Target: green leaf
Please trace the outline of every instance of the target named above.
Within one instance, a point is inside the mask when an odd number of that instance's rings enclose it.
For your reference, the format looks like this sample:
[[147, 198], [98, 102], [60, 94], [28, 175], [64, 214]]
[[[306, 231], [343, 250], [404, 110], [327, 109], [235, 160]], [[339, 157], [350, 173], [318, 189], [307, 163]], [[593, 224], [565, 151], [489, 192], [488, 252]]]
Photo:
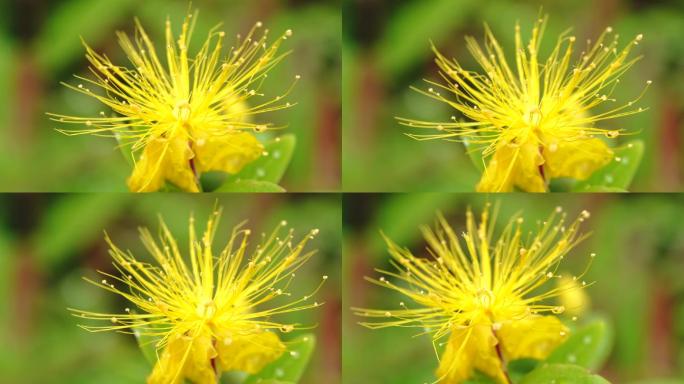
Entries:
[[117, 214], [127, 200], [129, 194], [101, 194], [67, 195], [54, 202], [46, 213], [39, 229], [35, 232], [33, 242], [36, 246], [36, 252], [39, 259], [48, 270], [53, 269], [71, 257], [77, 256], [79, 251], [96, 238], [101, 237], [106, 223]]
[[607, 192], [611, 192], [627, 190], [632, 181], [642, 159], [644, 150], [644, 145], [642, 140], [634, 140], [621, 147], [614, 149], [615, 159], [605, 166], [594, 173], [586, 180], [578, 182], [573, 189], [576, 192], [592, 192], [596, 191]]
[[597, 375], [592, 374], [584, 368], [576, 365], [560, 364], [544, 364], [530, 373], [521, 380], [518, 384], [610, 384], [607, 380]]
[[492, 378], [483, 374], [484, 373], [478, 372], [476, 371], [473, 375], [472, 377], [465, 381], [464, 380], [464, 384], [496, 384], [496, 380]]
[[546, 361], [550, 363], [565, 363], [576, 364], [592, 370], [599, 369], [608, 357], [612, 343], [612, 330], [606, 321], [602, 319], [596, 319], [572, 332], [569, 338], [561, 345], [553, 351]]
[[119, 132], [115, 132], [115, 137], [118, 144], [118, 148], [129, 166], [134, 167], [134, 155], [132, 149], [133, 143], [123, 140]]
[[156, 364], [157, 360], [156, 348], [155, 346], [158, 340], [156, 338], [146, 335], [141, 334], [137, 328], [133, 328], [133, 332], [139, 347], [143, 354], [146, 360], [153, 366]]
[[430, 40], [434, 41], [437, 46], [449, 36], [450, 32], [468, 21], [472, 10], [479, 4], [471, 0], [423, 0], [419, 1], [405, 2], [390, 19], [382, 37], [379, 41], [375, 53], [378, 63], [379, 72], [387, 75], [387, 79], [394, 79], [418, 63], [433, 56], [430, 50]]
[[260, 379], [255, 383], [264, 384], [295, 384], [295, 382], [287, 381], [283, 381], [272, 379]]
[[473, 164], [475, 165], [476, 169], [482, 173], [484, 172], [484, 160], [482, 156], [483, 148], [474, 146], [470, 144], [470, 142], [466, 139], [464, 139], [463, 143], [466, 149], [466, 152]]
[[523, 377], [534, 370], [539, 365], [539, 361], [534, 359], [518, 359], [509, 362], [507, 367], [508, 371], [510, 377], [513, 382], [517, 382]]
[[285, 192], [285, 189], [278, 185], [271, 182], [258, 180], [236, 180], [227, 182], [213, 192], [238, 192], [242, 193], [247, 192], [247, 193], [264, 192]]
[[265, 367], [257, 374], [251, 375], [245, 380], [244, 384], [250, 384], [281, 383], [282, 381], [295, 383], [299, 381], [304, 372], [312, 354], [315, 346], [315, 336], [312, 334], [307, 334], [288, 342], [288, 350], [279, 359]]
[[260, 181], [264, 181], [276, 184], [280, 182], [292, 158], [296, 143], [296, 137], [292, 134], [285, 134], [265, 144], [264, 149], [269, 155], [263, 156], [243, 168], [238, 174], [229, 176], [228, 180], [233, 181], [247, 179], [252, 179]]
[[623, 188], [595, 185], [597, 186], [586, 186], [581, 188], [581, 190], [577, 190], [576, 188], [573, 188], [574, 192], [585, 192], [589, 193], [594, 192], [617, 193], [624, 193], [629, 192], [629, 191]]
[[[72, 0], [64, 3], [50, 14], [43, 29], [35, 41], [37, 45], [35, 51], [40, 65], [50, 73], [59, 72], [75, 60], [85, 55], [85, 50], [82, 46], [81, 35], [90, 45], [95, 45], [104, 38], [109, 37], [114, 38], [113, 29], [123, 17], [127, 16], [130, 8], [138, 3], [133, 0]], [[127, 25], [132, 25], [132, 18]]]

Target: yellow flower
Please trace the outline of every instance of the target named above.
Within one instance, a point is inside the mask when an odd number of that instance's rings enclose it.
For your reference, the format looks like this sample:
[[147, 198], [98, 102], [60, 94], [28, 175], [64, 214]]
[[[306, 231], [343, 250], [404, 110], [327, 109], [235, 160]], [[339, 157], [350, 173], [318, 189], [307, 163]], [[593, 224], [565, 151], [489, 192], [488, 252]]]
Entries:
[[497, 237], [494, 232], [495, 214], [491, 216], [488, 205], [477, 224], [471, 211], [467, 212], [466, 232], [459, 236], [440, 214], [435, 230], [426, 227], [422, 229], [428, 245], [428, 257], [418, 257], [386, 238], [394, 270], [376, 270], [383, 275], [378, 278], [366, 278], [371, 282], [398, 292], [415, 303], [415, 307], [401, 301], [398, 309], [386, 310], [355, 308], [356, 314], [374, 319], [360, 324], [372, 329], [391, 327], [415, 327], [421, 329], [421, 334], [430, 334], [437, 351], [437, 345], [444, 347], [436, 373], [441, 383], [460, 383], [472, 376], [476, 369], [503, 383], [510, 383], [506, 369], [506, 361], [522, 358], [544, 359], [556, 347], [565, 340], [569, 331], [556, 315], [564, 312], [564, 307], [547, 304], [547, 300], [571, 289], [582, 289], [576, 285], [544, 286], [548, 281], [562, 279], [557, 272], [560, 261], [586, 236], [579, 233], [579, 225], [590, 216], [585, 210], [572, 224], [566, 226], [564, 213], [558, 207], [545, 222], [539, 224], [537, 232], [524, 233], [522, 228], [523, 218], [515, 215]]
[[91, 332], [112, 331], [136, 333], [157, 339], [158, 360], [147, 382], [151, 384], [182, 383], [184, 378], [199, 384], [215, 384], [222, 371], [234, 370], [255, 373], [277, 358], [286, 350], [286, 346], [274, 331], [289, 332], [298, 328], [300, 324], [283, 324], [271, 319], [275, 315], [317, 307], [322, 303], [306, 303], [319, 287], [311, 294], [291, 301], [268, 305], [274, 299], [292, 297], [287, 289], [295, 273], [314, 253], [303, 251], [307, 241], [315, 236], [319, 230], [313, 230], [294, 245], [293, 229], [281, 234], [287, 222], [282, 222], [270, 236], [264, 235], [262, 241], [250, 256], [247, 249], [250, 230], [238, 226], [234, 228], [225, 248], [216, 255], [212, 250], [212, 244], [220, 215], [219, 209], [210, 218], [201, 239], [196, 238], [193, 218], [189, 226], [189, 264], [183, 257], [176, 241], [162, 220], [159, 241], [155, 240], [147, 229], [141, 229], [142, 242], [153, 258], [155, 264], [140, 261], [117, 247], [106, 237], [114, 263], [121, 277], [99, 271], [107, 278], [100, 282], [85, 279], [91, 283], [123, 297], [134, 305], [121, 313], [98, 313], [70, 308], [78, 317], [106, 322], [106, 325], [80, 325]]
[[[167, 181], [186, 191], [199, 192], [199, 175], [209, 171], [221, 171], [234, 174], [263, 154], [263, 146], [251, 132], [260, 132], [273, 128], [272, 124], [254, 124], [250, 118], [255, 115], [289, 107], [290, 103], [281, 104], [284, 94], [266, 100], [260, 88], [268, 73], [286, 54], [277, 54], [280, 44], [292, 34], [289, 29], [271, 45], [267, 45], [268, 29], [259, 38], [254, 35], [263, 26], [259, 21], [243, 39], [239, 35], [237, 43], [224, 58], [222, 52], [225, 32], [212, 29], [203, 45], [193, 58], [188, 52], [197, 13], [186, 16], [177, 40], [173, 35], [170, 20], [166, 22], [166, 46], [163, 59], [159, 57], [152, 42], [140, 23], [136, 19], [136, 36], [134, 42], [124, 33], [118, 32], [120, 44], [133, 65], [132, 69], [115, 65], [105, 56], [97, 53], [84, 42], [94, 79], [79, 78], [87, 84], [63, 85], [96, 99], [114, 112], [112, 117], [101, 111], [98, 117], [78, 117], [50, 114], [57, 121], [76, 124], [85, 124], [85, 129], [59, 130], [69, 135], [92, 134], [103, 136], [114, 136], [124, 145], [130, 145], [133, 153], [140, 153], [128, 182], [129, 190], [136, 192], [158, 191]], [[96, 90], [91, 90], [88, 85], [94, 86]]]
[[[548, 181], [553, 178], [569, 178], [583, 180], [615, 158], [613, 152], [602, 138], [615, 139], [624, 131], [597, 127], [596, 123], [641, 112], [644, 108], [633, 108], [634, 103], [642, 97], [643, 92], [635, 99], [620, 105], [612, 95], [620, 77], [640, 58], [628, 59], [629, 53], [642, 39], [641, 33], [623, 48], [618, 51], [618, 35], [612, 33], [612, 28], [607, 28], [593, 44], [589, 41], [577, 60], [572, 59], [576, 38], [565, 33], [561, 34], [545, 63], [539, 59], [539, 49], [546, 23], [546, 17], [534, 25], [529, 43], [523, 46], [519, 24], [515, 30], [515, 68], [510, 67], [502, 48], [487, 25], [485, 44], [482, 48], [473, 37], [466, 37], [467, 48], [486, 73], [482, 74], [466, 70], [455, 60], [449, 60], [433, 47], [444, 84], [429, 82], [434, 86], [420, 93], [448, 104], [469, 120], [460, 122], [454, 115], [451, 122], [431, 122], [408, 119], [398, 119], [404, 124], [415, 128], [436, 129], [437, 133], [408, 135], [419, 140], [442, 139], [466, 143], [475, 151], [482, 152], [486, 167], [476, 190], [483, 192], [508, 192], [516, 188], [531, 192], [548, 192]], [[592, 115], [592, 110], [602, 104], [609, 107]], [[440, 90], [453, 95], [454, 99], [443, 96]]]

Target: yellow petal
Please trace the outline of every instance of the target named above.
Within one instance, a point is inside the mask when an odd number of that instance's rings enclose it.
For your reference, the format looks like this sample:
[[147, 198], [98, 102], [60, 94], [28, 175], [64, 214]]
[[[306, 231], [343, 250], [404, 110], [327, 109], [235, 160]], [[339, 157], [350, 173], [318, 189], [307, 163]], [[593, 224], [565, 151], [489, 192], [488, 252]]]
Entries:
[[281, 342], [277, 335], [272, 332], [262, 331], [255, 331], [255, 333], [245, 334], [226, 333], [222, 339], [217, 340], [216, 348], [218, 349], [218, 355], [221, 368], [224, 371], [236, 370], [251, 373], [259, 372], [264, 366], [280, 357], [286, 349], [285, 345]]
[[544, 163], [544, 159], [539, 152], [539, 148], [535, 141], [529, 140], [521, 144], [505, 144], [497, 148], [484, 173], [477, 187], [477, 192], [511, 192], [514, 186], [528, 192], [544, 192], [547, 190], [546, 183], [540, 172], [540, 166]]
[[132, 173], [127, 182], [129, 189], [133, 192], [152, 192], [161, 188], [164, 183], [162, 168], [164, 166], [163, 155], [165, 153], [166, 141], [156, 139], [149, 142], [145, 147], [142, 154], [136, 163]]
[[217, 136], [209, 136], [202, 138], [196, 139], [196, 151], [197, 155], [196, 162], [198, 171], [201, 173], [209, 171], [221, 171], [234, 174], [240, 171], [244, 166], [260, 157], [263, 151], [263, 146], [252, 134], [245, 132], [235, 132]]
[[212, 361], [217, 355], [216, 351], [213, 346], [211, 335], [200, 335], [193, 338], [186, 336], [175, 336], [170, 339], [160, 358], [147, 381], [148, 384], [154, 384], [181, 383], [184, 378], [191, 380], [194, 384], [216, 384], [216, 376]]
[[544, 150], [544, 156], [546, 159], [546, 168], [551, 178], [567, 177], [579, 180], [584, 180], [597, 170], [609, 163], [614, 156], [613, 151], [608, 147], [604, 141], [596, 138], [591, 139], [568, 141], [563, 141], [557, 144], [552, 144]]
[[496, 379], [501, 383], [505, 383], [500, 362], [496, 350], [497, 341], [489, 325], [477, 325], [453, 330], [440, 360], [440, 364], [436, 373], [437, 377], [441, 379], [443, 383], [452, 384], [460, 383], [471, 377], [476, 369]]
[[505, 358], [509, 360], [524, 358], [544, 359], [559, 345], [566, 340], [569, 330], [560, 321], [556, 316], [529, 316], [521, 320], [505, 322], [497, 332], [497, 336], [500, 341]]
[[194, 157], [187, 140], [182, 137], [175, 137], [168, 139], [153, 139], [146, 145], [140, 158], [136, 164], [132, 174], [128, 180], [129, 189], [134, 192], [152, 192], [161, 188], [166, 179], [178, 187], [189, 192], [199, 192], [194, 173], [190, 167], [190, 159]]

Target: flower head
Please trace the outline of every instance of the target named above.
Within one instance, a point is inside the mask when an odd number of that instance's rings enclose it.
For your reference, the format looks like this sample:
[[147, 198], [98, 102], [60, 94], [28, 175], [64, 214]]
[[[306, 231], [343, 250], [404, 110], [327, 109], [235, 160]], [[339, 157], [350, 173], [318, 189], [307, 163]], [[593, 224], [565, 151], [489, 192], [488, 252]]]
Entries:
[[[399, 119], [403, 124], [416, 128], [436, 129], [436, 134], [410, 134], [418, 140], [441, 139], [465, 142], [475, 151], [481, 151], [486, 163], [484, 174], [476, 188], [482, 192], [507, 192], [517, 188], [531, 192], [547, 192], [549, 179], [565, 177], [583, 180], [615, 158], [613, 152], [604, 140], [618, 138], [625, 130], [600, 127], [596, 123], [641, 112], [644, 108], [635, 108], [634, 104], [643, 94], [626, 103], [618, 103], [612, 94], [622, 75], [640, 58], [629, 58], [630, 51], [642, 40], [642, 35], [637, 36], [623, 48], [619, 49], [618, 36], [609, 26], [593, 44], [589, 39], [576, 61], [572, 58], [577, 39], [566, 32], [559, 36], [555, 46], [544, 62], [540, 57], [539, 52], [546, 21], [544, 17], [533, 26], [529, 43], [523, 46], [519, 24], [515, 30], [515, 68], [510, 67], [503, 49], [487, 26], [483, 48], [471, 37], [466, 38], [467, 47], [485, 73], [481, 74], [466, 70], [455, 60], [449, 60], [433, 47], [444, 84], [432, 83], [434, 88], [419, 92], [450, 105], [468, 119], [460, 122], [454, 115], [451, 122], [430, 122], [407, 119]], [[607, 105], [607, 110], [594, 113], [594, 109], [600, 105]], [[455, 99], [447, 98], [440, 91], [453, 95]]]
[[[397, 310], [355, 309], [358, 315], [374, 319], [360, 324], [372, 329], [390, 327], [416, 327], [431, 335], [434, 344], [444, 346], [437, 372], [440, 382], [459, 383], [470, 377], [476, 369], [504, 383], [509, 383], [504, 362], [512, 359], [525, 358], [543, 359], [566, 338], [569, 331], [556, 316], [566, 309], [547, 301], [576, 285], [553, 285], [549, 288], [545, 283], [562, 278], [557, 272], [560, 263], [572, 248], [585, 237], [578, 232], [580, 223], [590, 216], [585, 210], [570, 226], [565, 224], [565, 215], [559, 208], [533, 232], [525, 233], [522, 228], [523, 218], [515, 215], [497, 236], [494, 232], [496, 214], [491, 215], [488, 206], [483, 212], [478, 225], [471, 211], [467, 212], [466, 230], [460, 238], [440, 214], [435, 230], [424, 226], [423, 233], [428, 245], [428, 257], [418, 257], [386, 238], [394, 270], [377, 270], [383, 277], [367, 279], [371, 282], [398, 292], [414, 303], [401, 301]], [[582, 275], [572, 278], [581, 280]]]
[[106, 278], [100, 281], [86, 280], [93, 284], [123, 297], [133, 305], [122, 313], [98, 313], [70, 308], [80, 318], [102, 321], [106, 325], [80, 325], [91, 332], [114, 331], [144, 335], [157, 341], [158, 360], [147, 382], [151, 384], [181, 383], [185, 377], [199, 384], [214, 384], [222, 371], [237, 370], [254, 373], [279, 357], [287, 349], [275, 331], [286, 333], [298, 328], [300, 324], [282, 324], [271, 318], [275, 315], [321, 306], [320, 302], [308, 303], [312, 294], [288, 302], [270, 303], [275, 299], [286, 300], [291, 297], [288, 287], [294, 277], [294, 273], [314, 254], [303, 250], [307, 242], [319, 232], [314, 229], [295, 244], [292, 229], [283, 234], [286, 223], [282, 222], [269, 236], [263, 235], [261, 242], [250, 255], [248, 249], [250, 231], [239, 226], [234, 229], [226, 245], [220, 253], [215, 254], [212, 245], [220, 215], [219, 210], [211, 217], [201, 238], [196, 238], [193, 219], [190, 220], [189, 250], [189, 263], [183, 256], [175, 239], [162, 220], [159, 241], [155, 240], [147, 229], [141, 229], [141, 240], [155, 262], [143, 262], [117, 247], [106, 237], [114, 263], [121, 276], [99, 271]]
[[239, 172], [245, 165], [262, 156], [263, 147], [252, 133], [274, 128], [272, 124], [259, 124], [252, 122], [251, 116], [289, 107], [291, 103], [282, 103], [283, 94], [266, 100], [260, 89], [268, 73], [286, 55], [277, 53], [280, 44], [293, 33], [288, 30], [272, 44], [267, 44], [268, 30], [257, 36], [263, 24], [258, 22], [244, 38], [238, 35], [238, 40], [225, 57], [222, 53], [225, 32], [218, 30], [218, 26], [211, 30], [206, 40], [194, 57], [188, 52], [197, 13], [186, 16], [179, 37], [174, 37], [170, 21], [166, 21], [166, 44], [163, 56], [158, 55], [154, 45], [138, 20], [136, 20], [136, 35], [133, 41], [123, 31], [118, 33], [120, 44], [132, 64], [132, 68], [114, 65], [106, 55], [99, 54], [86, 44], [86, 55], [94, 80], [75, 76], [85, 82], [77, 86], [63, 84], [71, 89], [96, 99], [114, 112], [111, 116], [103, 111], [97, 117], [78, 117], [50, 114], [57, 121], [86, 126], [75, 130], [60, 130], [68, 135], [87, 134], [116, 137], [124, 145], [130, 145], [134, 154], [138, 154], [132, 175], [128, 178], [128, 188], [135, 192], [156, 191], [167, 181], [186, 191], [199, 192], [199, 176], [207, 171]]

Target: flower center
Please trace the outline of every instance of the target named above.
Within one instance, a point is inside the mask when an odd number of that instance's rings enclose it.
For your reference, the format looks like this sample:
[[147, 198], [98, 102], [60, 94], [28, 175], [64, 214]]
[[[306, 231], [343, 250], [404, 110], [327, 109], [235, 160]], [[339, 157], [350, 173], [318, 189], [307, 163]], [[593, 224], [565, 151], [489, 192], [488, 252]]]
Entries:
[[186, 122], [190, 119], [191, 111], [190, 105], [187, 100], [179, 100], [176, 104], [173, 110], [173, 116], [181, 122]]
[[213, 300], [209, 299], [205, 299], [205, 300], [200, 301], [196, 309], [196, 313], [200, 318], [207, 319], [213, 317], [216, 311], [216, 306]]
[[523, 115], [523, 121], [531, 127], [534, 128], [538, 128], [540, 124], [542, 117], [541, 112], [537, 106], [529, 106], [526, 111]]
[[479, 306], [485, 309], [489, 309], [492, 305], [494, 301], [494, 295], [492, 291], [487, 289], [481, 289], [477, 292], [476, 297], [476, 301]]

